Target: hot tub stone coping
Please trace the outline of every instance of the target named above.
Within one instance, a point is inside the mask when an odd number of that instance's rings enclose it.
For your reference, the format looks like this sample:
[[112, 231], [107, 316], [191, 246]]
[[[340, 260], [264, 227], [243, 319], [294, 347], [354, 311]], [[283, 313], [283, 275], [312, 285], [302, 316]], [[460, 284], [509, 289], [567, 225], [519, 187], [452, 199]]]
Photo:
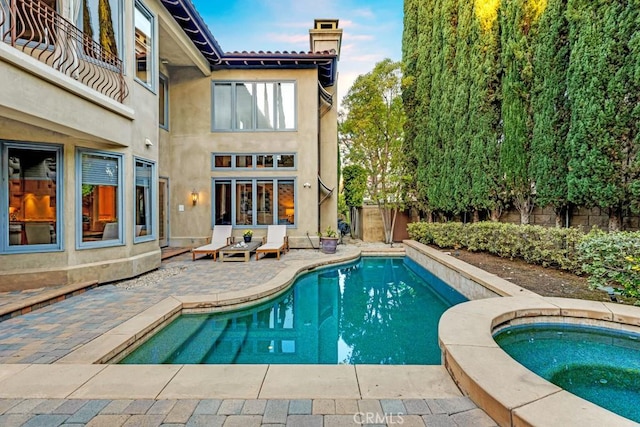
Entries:
[[640, 323], [640, 308], [602, 302], [557, 298], [506, 297], [466, 302], [452, 307], [443, 314], [439, 328], [439, 339], [445, 367], [462, 391], [501, 426], [545, 426], [552, 420], [554, 425], [597, 426], [607, 425], [632, 426], [636, 423], [565, 391], [525, 368], [500, 348], [493, 338], [494, 331], [499, 327], [515, 319], [520, 323], [532, 322], [549, 317], [575, 318], [575, 323], [609, 322], [623, 329], [627, 324], [635, 329]]

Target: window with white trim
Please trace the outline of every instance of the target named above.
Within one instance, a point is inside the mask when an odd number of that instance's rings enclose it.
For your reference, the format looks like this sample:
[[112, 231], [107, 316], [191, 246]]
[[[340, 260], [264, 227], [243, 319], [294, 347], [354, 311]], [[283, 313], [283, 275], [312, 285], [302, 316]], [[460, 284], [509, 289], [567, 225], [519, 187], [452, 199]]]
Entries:
[[297, 126], [296, 103], [296, 83], [284, 81], [280, 82], [221, 82], [213, 81], [212, 86], [212, 131], [286, 131], [295, 130]]

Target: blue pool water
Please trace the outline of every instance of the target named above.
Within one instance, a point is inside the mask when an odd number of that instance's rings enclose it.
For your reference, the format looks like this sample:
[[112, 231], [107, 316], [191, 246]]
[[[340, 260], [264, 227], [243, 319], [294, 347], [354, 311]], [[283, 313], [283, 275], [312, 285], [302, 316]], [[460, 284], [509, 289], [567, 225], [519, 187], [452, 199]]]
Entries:
[[120, 362], [127, 364], [346, 364], [440, 364], [441, 358], [437, 340], [437, 324], [443, 312], [454, 304], [465, 301], [464, 297], [410, 259], [394, 257], [366, 257], [351, 264], [314, 270], [298, 278], [290, 290], [273, 300], [242, 311], [213, 314], [183, 314]]
[[540, 376], [574, 394], [636, 422], [640, 422], [640, 335], [628, 332], [589, 326], [566, 324], [533, 324], [510, 327], [495, 335], [496, 342], [511, 356], [520, 363]]

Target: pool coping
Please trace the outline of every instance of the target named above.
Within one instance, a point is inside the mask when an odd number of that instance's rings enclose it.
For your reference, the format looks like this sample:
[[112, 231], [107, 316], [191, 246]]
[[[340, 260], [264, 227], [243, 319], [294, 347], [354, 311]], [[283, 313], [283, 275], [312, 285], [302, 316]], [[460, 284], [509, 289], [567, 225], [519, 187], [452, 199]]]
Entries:
[[[131, 399], [195, 399], [199, 398], [272, 399], [343, 399], [442, 398], [468, 396], [501, 425], [576, 425], [599, 425], [610, 419], [623, 425], [627, 420], [556, 388], [549, 391], [549, 384], [543, 384], [542, 393], [527, 400], [521, 397], [544, 381], [501, 352], [491, 335], [492, 327], [518, 317], [562, 313], [562, 299], [543, 298], [512, 283], [463, 262], [441, 251], [413, 241], [404, 241], [404, 249], [366, 249], [309, 260], [293, 262], [265, 284], [244, 291], [168, 297], [52, 364], [0, 364], [0, 398]], [[439, 325], [440, 346], [443, 351], [443, 364], [432, 366], [326, 365], [111, 365], [95, 361], [112, 358], [118, 346], [125, 346], [172, 318], [185, 307], [189, 310], [210, 310], [215, 307], [224, 309], [274, 295], [285, 290], [299, 274], [325, 265], [350, 262], [361, 256], [384, 255], [403, 255], [407, 255], [427, 268], [434, 263], [447, 268], [445, 275], [457, 275], [483, 289], [489, 285], [485, 299], [464, 303], [446, 311]], [[628, 318], [640, 324], [637, 308], [603, 303], [596, 306], [606, 317]], [[593, 305], [591, 301], [574, 300], [571, 314], [584, 319], [592, 315]], [[578, 408], [590, 408], [576, 415], [565, 407], [568, 402]], [[511, 404], [519, 396], [521, 401]]]
[[394, 248], [390, 250], [362, 250], [317, 259], [292, 262], [268, 282], [245, 291], [168, 297], [72, 352], [52, 364], [0, 364], [0, 398], [97, 399], [204, 399], [208, 398], [231, 399], [353, 399], [414, 398], [419, 399], [460, 398], [462, 394], [442, 365], [427, 366], [331, 365], [117, 365], [104, 363], [130, 344], [168, 322], [184, 309], [192, 311], [218, 309], [232, 309], [265, 298], [271, 298], [289, 287], [299, 274], [327, 265], [352, 262], [362, 256], [404, 256], [404, 248]]
[[493, 338], [494, 331], [511, 323], [519, 324], [547, 319], [577, 322], [600, 326], [604, 323], [616, 329], [635, 329], [640, 326], [640, 308], [611, 303], [551, 297], [507, 297], [470, 301], [454, 306], [445, 312], [440, 321], [438, 334], [445, 367], [462, 391], [501, 426], [534, 426], [557, 425], [596, 426], [608, 425], [631, 426], [638, 424], [563, 390], [527, 369], [502, 350]]

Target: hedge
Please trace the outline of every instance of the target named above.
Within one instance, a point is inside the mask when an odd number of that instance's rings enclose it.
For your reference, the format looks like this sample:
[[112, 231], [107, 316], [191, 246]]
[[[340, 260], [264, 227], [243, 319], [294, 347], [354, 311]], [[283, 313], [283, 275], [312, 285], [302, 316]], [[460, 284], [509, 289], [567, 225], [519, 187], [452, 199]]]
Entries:
[[483, 222], [464, 224], [456, 222], [438, 223], [415, 222], [408, 225], [408, 233], [411, 239], [426, 244], [446, 248], [487, 252], [504, 258], [521, 259], [529, 263], [558, 268], [578, 274], [588, 273], [591, 287], [611, 286], [619, 289], [627, 296], [640, 297], [640, 232], [624, 232], [606, 233], [596, 228], [587, 233], [578, 228], [553, 228], [531, 225], [519, 225], [507, 223]]

